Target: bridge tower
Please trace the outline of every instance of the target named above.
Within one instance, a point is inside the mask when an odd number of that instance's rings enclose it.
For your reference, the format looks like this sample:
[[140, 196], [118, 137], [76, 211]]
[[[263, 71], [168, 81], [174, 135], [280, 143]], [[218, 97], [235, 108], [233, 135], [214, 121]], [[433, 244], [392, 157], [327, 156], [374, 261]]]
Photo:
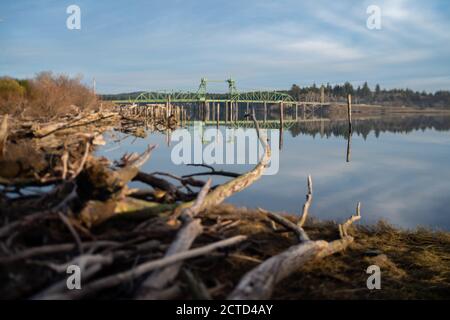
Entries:
[[[205, 78], [201, 78], [200, 84], [197, 93], [200, 99], [200, 100], [204, 101], [206, 100], [207, 92], [207, 86], [208, 82], [223, 82], [223, 80], [208, 80], [208, 79], [204, 77]], [[224, 81], [228, 83], [229, 95], [230, 100], [237, 100], [237, 99], [239, 95], [236, 86], [236, 82], [234, 79], [230, 78]]]
[[204, 101], [206, 100], [207, 88], [207, 82], [208, 82], [207, 78], [201, 78], [201, 79], [198, 91], [197, 92], [198, 95], [200, 100]]
[[236, 100], [238, 97], [238, 92], [236, 88], [236, 83], [234, 79], [230, 78], [225, 81], [228, 83], [230, 99], [232, 100]]

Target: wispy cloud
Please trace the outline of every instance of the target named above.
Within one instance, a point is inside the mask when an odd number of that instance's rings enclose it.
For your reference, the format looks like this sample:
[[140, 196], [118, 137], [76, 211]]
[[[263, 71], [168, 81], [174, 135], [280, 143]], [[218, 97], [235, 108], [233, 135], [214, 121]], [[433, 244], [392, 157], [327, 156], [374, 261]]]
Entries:
[[[327, 1], [301, 2], [293, 0], [277, 1], [218, 1], [212, 6], [208, 1], [136, 1], [125, 3], [91, 2], [79, 0], [82, 11], [82, 30], [76, 32], [65, 29], [65, 3], [45, 1], [37, 7], [31, 0], [18, 3], [0, 2], [3, 22], [0, 27], [0, 64], [3, 72], [15, 76], [29, 76], [43, 69], [51, 69], [57, 72], [82, 73], [89, 79], [95, 76], [98, 80], [98, 90], [105, 92], [120, 92], [130, 88], [143, 89], [188, 87], [196, 88], [200, 76], [224, 78], [231, 75], [238, 80], [238, 85], [250, 87], [285, 88], [293, 83], [360, 81], [368, 80], [371, 85], [375, 84], [431, 90], [450, 88], [450, 63], [448, 59], [450, 52], [450, 4], [437, 1], [368, 0], [363, 2], [343, 1], [335, 2]], [[379, 5], [382, 13], [382, 30], [370, 30], [366, 28], [366, 9], [369, 4]]]
[[312, 56], [317, 57], [323, 57], [330, 58], [338, 60], [349, 60], [358, 59], [363, 56], [362, 52], [350, 46], [346, 46], [341, 43], [328, 39], [321, 40], [311, 39], [306, 39], [308, 40], [299, 41], [287, 44], [281, 48], [291, 51], [294, 53]]

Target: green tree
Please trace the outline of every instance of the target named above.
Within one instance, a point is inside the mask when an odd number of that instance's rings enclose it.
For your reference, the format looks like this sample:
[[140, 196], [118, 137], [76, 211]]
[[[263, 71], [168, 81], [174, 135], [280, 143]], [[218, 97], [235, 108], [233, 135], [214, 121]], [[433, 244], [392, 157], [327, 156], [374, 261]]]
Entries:
[[301, 88], [298, 85], [294, 84], [293, 84], [289, 92], [290, 94], [295, 100], [300, 101], [301, 92]]
[[352, 94], [353, 96], [354, 92], [354, 89], [351, 83], [347, 82], [345, 82], [344, 85], [344, 93], [346, 97], [348, 94]]
[[372, 93], [367, 83], [368, 82], [364, 82], [363, 86], [361, 90], [361, 94], [362, 98], [366, 99], [371, 98], [371, 95]]

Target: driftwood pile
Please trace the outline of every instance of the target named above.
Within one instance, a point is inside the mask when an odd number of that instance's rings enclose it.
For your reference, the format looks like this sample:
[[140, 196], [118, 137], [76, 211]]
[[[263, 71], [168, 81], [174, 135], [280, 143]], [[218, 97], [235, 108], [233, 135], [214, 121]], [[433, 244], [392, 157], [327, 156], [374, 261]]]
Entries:
[[[358, 203], [356, 214], [339, 227], [339, 239], [333, 241], [311, 240], [304, 228], [313, 194], [312, 179], [308, 178], [308, 192], [300, 219], [295, 222], [275, 213], [260, 210], [258, 219], [278, 232], [277, 223], [286, 232], [294, 235], [297, 243], [264, 261], [253, 258], [242, 252], [253, 250], [254, 238], [245, 232], [239, 233], [239, 219], [225, 221], [208, 217], [208, 211], [216, 207], [233, 194], [247, 187], [259, 179], [270, 159], [270, 149], [265, 137], [259, 136], [265, 152], [253, 170], [243, 174], [213, 170], [183, 177], [161, 172], [146, 173], [139, 170], [150, 158], [155, 146], [150, 146], [141, 154], [125, 154], [120, 161], [113, 164], [102, 158], [94, 157], [91, 152], [96, 145], [105, 143], [100, 133], [114, 128], [132, 132], [132, 120], [113, 112], [79, 116], [48, 124], [16, 123], [6, 117], [2, 119], [0, 131], [0, 267], [1, 298], [59, 299], [108, 298], [163, 299], [185, 297], [207, 299], [217, 297], [233, 299], [259, 299], [270, 298], [277, 284], [307, 263], [345, 249], [354, 240], [348, 233], [349, 226], [360, 217], [360, 207]], [[203, 282], [187, 265], [212, 259], [226, 259], [230, 257], [258, 262], [257, 266], [234, 283], [210, 285]], [[67, 286], [68, 268], [74, 264], [81, 269], [82, 285], [81, 290], [69, 290]], [[198, 180], [197, 175], [227, 175], [231, 180], [221, 185], [212, 185], [211, 180]], [[127, 186], [130, 181], [139, 181], [152, 187], [145, 190], [132, 189]], [[35, 164], [36, 156], [41, 163]]]

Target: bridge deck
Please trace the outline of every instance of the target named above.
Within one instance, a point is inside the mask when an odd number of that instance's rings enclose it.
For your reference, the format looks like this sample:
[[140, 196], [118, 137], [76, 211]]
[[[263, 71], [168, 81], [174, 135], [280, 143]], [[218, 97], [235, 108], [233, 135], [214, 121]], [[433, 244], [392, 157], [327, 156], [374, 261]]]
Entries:
[[[278, 101], [272, 100], [241, 100], [219, 99], [208, 99], [204, 100], [192, 99], [174, 99], [169, 102], [174, 104], [179, 103], [231, 103], [229, 102], [237, 103], [252, 103], [265, 104], [263, 103], [272, 104], [277, 104], [282, 103], [286, 105], [312, 105], [319, 106], [330, 105], [329, 101], [324, 103], [318, 102], [304, 102], [290, 101], [276, 100]], [[151, 100], [141, 100], [137, 101], [123, 100], [111, 100], [115, 104], [119, 104], [126, 105], [139, 103], [137, 104], [164, 104], [168, 102], [167, 100], [163, 99], [153, 99]]]

